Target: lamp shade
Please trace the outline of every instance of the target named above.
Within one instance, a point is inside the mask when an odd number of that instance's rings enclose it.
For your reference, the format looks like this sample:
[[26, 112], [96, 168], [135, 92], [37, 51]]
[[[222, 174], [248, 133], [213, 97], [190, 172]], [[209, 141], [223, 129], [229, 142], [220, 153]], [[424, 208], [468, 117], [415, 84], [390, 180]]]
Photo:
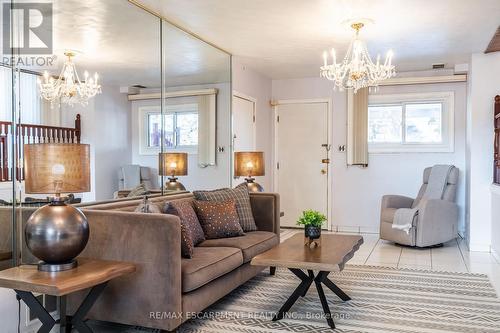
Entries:
[[235, 176], [261, 176], [265, 175], [265, 171], [264, 152], [235, 152], [234, 159], [234, 172]]
[[26, 193], [45, 194], [76, 193], [86, 192], [90, 191], [90, 146], [86, 144], [58, 143], [45, 143], [43, 144], [28, 144], [24, 145], [24, 159], [25, 189]]
[[162, 175], [184, 176], [188, 174], [188, 153], [159, 153], [159, 174]]

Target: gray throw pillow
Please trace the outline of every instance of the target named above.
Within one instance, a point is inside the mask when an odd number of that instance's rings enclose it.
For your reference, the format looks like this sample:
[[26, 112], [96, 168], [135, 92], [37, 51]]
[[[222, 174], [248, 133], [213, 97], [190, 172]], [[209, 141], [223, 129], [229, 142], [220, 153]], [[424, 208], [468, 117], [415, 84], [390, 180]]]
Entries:
[[253, 215], [250, 200], [250, 198], [246, 184], [242, 184], [246, 186], [239, 186], [233, 189], [226, 188], [209, 191], [194, 191], [193, 193], [196, 200], [203, 201], [223, 201], [234, 200], [236, 204], [236, 208], [238, 215], [240, 224], [244, 232], [256, 231], [257, 229]]

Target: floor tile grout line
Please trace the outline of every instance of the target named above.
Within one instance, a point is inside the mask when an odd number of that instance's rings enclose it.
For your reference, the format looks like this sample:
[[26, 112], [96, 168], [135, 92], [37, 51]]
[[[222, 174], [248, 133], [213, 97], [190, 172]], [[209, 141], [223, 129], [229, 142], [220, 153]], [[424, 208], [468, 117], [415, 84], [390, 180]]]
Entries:
[[399, 268], [400, 263], [403, 249], [404, 248], [400, 247], [400, 251], [398, 259], [397, 268]]
[[379, 238], [371, 250], [370, 253], [366, 259], [364, 263], [364, 265], [366, 265], [374, 250], [380, 241], [380, 238]]
[[458, 238], [455, 239], [456, 242], [461, 255], [461, 257], [466, 268], [467, 272], [469, 272], [470, 274], [471, 271], [465, 260], [462, 250], [458, 241]]

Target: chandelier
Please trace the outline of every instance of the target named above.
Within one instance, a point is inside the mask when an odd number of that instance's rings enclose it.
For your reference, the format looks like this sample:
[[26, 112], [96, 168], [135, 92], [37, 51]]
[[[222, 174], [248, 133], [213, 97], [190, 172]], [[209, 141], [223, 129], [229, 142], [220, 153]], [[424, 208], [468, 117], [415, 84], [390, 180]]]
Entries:
[[361, 88], [377, 86], [380, 81], [393, 77], [396, 73], [395, 68], [391, 63], [393, 54], [391, 50], [388, 52], [384, 63], [380, 64], [380, 55], [378, 55], [376, 63], [372, 62], [365, 43], [359, 39], [359, 31], [365, 25], [362, 23], [353, 23], [351, 26], [356, 32], [353, 40], [350, 45], [346, 55], [341, 63], [337, 63], [335, 49], [330, 50], [333, 62], [328, 65], [328, 52], [325, 51], [323, 55], [324, 64], [320, 68], [320, 75], [334, 82], [335, 86], [338, 86], [341, 90], [346, 89], [353, 89], [355, 94]]
[[68, 51], [63, 54], [67, 57], [60, 74], [57, 79], [50, 77], [47, 71], [44, 72], [43, 81], [38, 78], [38, 83], [40, 91], [41, 97], [46, 100], [51, 102], [51, 108], [57, 103], [64, 103], [72, 106], [78, 103], [84, 106], [88, 104], [88, 100], [96, 95], [101, 93], [101, 87], [98, 83], [98, 76], [97, 72], [92, 79], [86, 70], [84, 74], [84, 82], [80, 81], [75, 65], [72, 59], [76, 54], [72, 52]]

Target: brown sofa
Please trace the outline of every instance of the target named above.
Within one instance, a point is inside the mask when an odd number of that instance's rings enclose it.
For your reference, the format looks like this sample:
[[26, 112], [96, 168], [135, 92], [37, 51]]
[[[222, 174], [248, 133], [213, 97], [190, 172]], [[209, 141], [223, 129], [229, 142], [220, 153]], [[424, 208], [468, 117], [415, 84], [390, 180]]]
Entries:
[[[279, 243], [279, 195], [270, 193], [250, 194], [252, 208], [258, 231], [247, 233], [241, 237], [205, 241], [195, 248], [193, 259], [181, 258], [180, 220], [176, 216], [165, 214], [146, 214], [132, 212], [141, 200], [131, 200], [81, 206], [88, 219], [91, 230], [89, 242], [81, 257], [127, 261], [137, 264], [137, 272], [110, 282], [108, 286], [89, 314], [89, 318], [93, 319], [167, 330], [173, 330], [185, 321], [194, 313], [201, 311], [262, 271], [264, 267], [251, 266], [250, 261], [254, 256], [274, 246]], [[165, 201], [192, 198], [192, 193], [154, 197], [150, 199], [163, 205]], [[68, 297], [71, 311], [75, 310], [75, 305], [80, 303], [84, 294], [78, 294]]]

